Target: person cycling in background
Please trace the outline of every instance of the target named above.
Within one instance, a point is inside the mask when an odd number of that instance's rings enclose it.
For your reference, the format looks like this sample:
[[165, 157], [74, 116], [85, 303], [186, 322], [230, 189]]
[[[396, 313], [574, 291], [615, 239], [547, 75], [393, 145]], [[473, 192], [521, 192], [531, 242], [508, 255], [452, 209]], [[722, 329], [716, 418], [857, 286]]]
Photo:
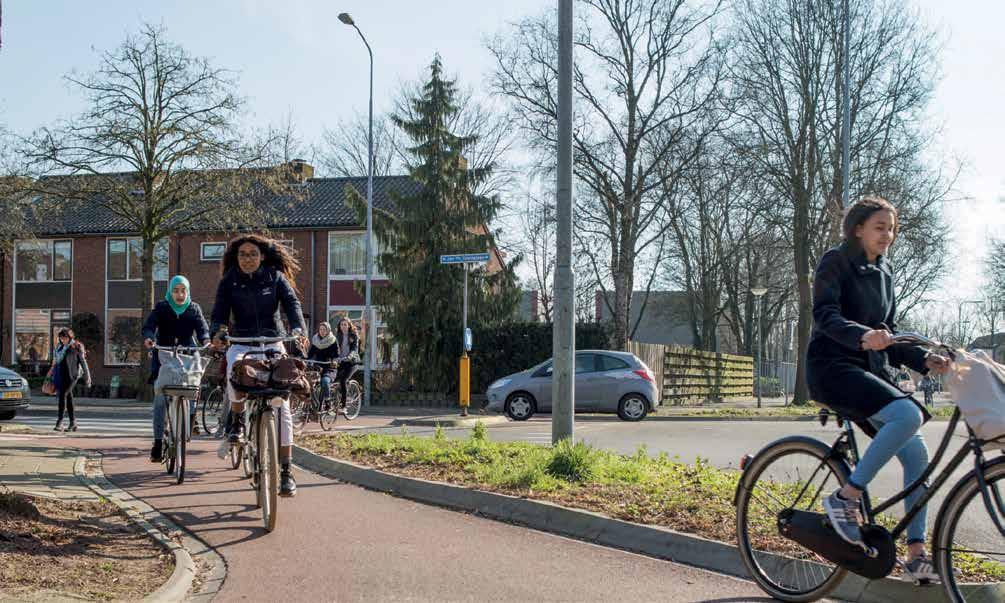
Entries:
[[[896, 455], [904, 469], [904, 483], [907, 487], [922, 475], [930, 459], [920, 428], [931, 417], [925, 409], [892, 382], [886, 367], [905, 365], [921, 373], [947, 371], [949, 360], [917, 346], [891, 343], [897, 314], [892, 269], [885, 258], [898, 233], [898, 212], [887, 200], [868, 196], [849, 207], [843, 219], [844, 242], [822, 255], [813, 282], [813, 331], [807, 354], [807, 379], [813, 399], [857, 423], [873, 440], [851, 473], [848, 483], [822, 501], [835, 531], [848, 543], [863, 546], [859, 498], [882, 467]], [[907, 526], [908, 559], [903, 563], [907, 579], [932, 582], [939, 579], [925, 550], [927, 509], [922, 509]], [[920, 487], [905, 499], [908, 510], [925, 492]]]
[[[150, 349], [155, 345], [194, 347], [198, 345], [205, 345], [210, 342], [209, 330], [200, 306], [191, 300], [189, 280], [181, 275], [176, 275], [170, 281], [163, 301], [158, 302], [145, 321], [142, 330], [145, 348]], [[151, 462], [160, 462], [163, 450], [163, 439], [166, 411], [166, 397], [161, 393], [154, 396], [153, 411], [153, 428], [154, 440], [150, 455]], [[153, 385], [158, 377], [160, 366], [159, 354], [152, 353], [151, 373], [148, 383]], [[199, 433], [195, 419], [196, 399], [190, 401], [190, 423], [193, 427], [193, 433]]]
[[[339, 346], [337, 338], [331, 330], [330, 323], [322, 322], [318, 327], [318, 332], [313, 336], [307, 355], [308, 359], [320, 362], [330, 362], [339, 359]], [[326, 405], [331, 399], [331, 384], [335, 380], [338, 367], [336, 362], [330, 366], [322, 368], [320, 375], [320, 384], [323, 402]]]
[[347, 404], [347, 382], [356, 362], [359, 362], [359, 337], [355, 326], [347, 317], [343, 316], [339, 319], [336, 335], [338, 349], [338, 368], [336, 377], [340, 391], [342, 405]]
[[[221, 263], [221, 275], [211, 319], [211, 330], [215, 335], [215, 344], [218, 349], [225, 345], [220, 336], [229, 323], [229, 334], [236, 337], [276, 337], [285, 335], [280, 314], [281, 309], [294, 333], [304, 333], [304, 319], [294, 283], [300, 268], [299, 263], [282, 244], [260, 235], [249, 234], [237, 237], [229, 242]], [[231, 403], [231, 419], [227, 442], [236, 443], [244, 437], [244, 400], [239, 400], [230, 380], [235, 362], [254, 350], [262, 350], [260, 346], [232, 344], [227, 351], [227, 371], [226, 382], [227, 396]], [[296, 484], [291, 467], [293, 426], [288, 397], [283, 401], [280, 413], [280, 495], [286, 497], [296, 495]], [[263, 348], [285, 353], [283, 344], [267, 344]], [[226, 455], [226, 440], [220, 452]]]

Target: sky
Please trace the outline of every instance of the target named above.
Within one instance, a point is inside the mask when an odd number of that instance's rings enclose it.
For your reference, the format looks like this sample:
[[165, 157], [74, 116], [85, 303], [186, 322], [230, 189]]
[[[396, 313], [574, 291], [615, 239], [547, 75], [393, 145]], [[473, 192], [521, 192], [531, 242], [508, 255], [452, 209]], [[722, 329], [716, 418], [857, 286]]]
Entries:
[[[238, 71], [241, 93], [248, 99], [246, 119], [256, 126], [278, 125], [291, 115], [300, 134], [311, 142], [319, 139], [322, 129], [367, 108], [368, 56], [355, 30], [338, 22], [337, 13], [349, 11], [375, 51], [375, 112], [387, 110], [401, 83], [422, 77], [436, 52], [440, 54], [448, 73], [457, 76], [462, 86], [485, 92], [494, 60], [485, 48], [485, 38], [505, 31], [506, 24], [540, 12], [554, 4], [544, 0], [457, 1], [373, 0], [249, 0], [203, 1], [103, 0], [97, 3], [61, 0], [3, 0], [3, 27], [0, 54], [0, 122], [21, 134], [81, 110], [81, 100], [67, 88], [62, 76], [73, 71], [88, 72], [97, 65], [100, 51], [112, 49], [144, 22], [166, 26], [169, 37], [194, 55], [209, 57], [214, 65]], [[980, 284], [980, 263], [989, 236], [1005, 236], [1005, 182], [1000, 149], [1005, 133], [1001, 107], [1005, 94], [1005, 37], [1000, 35], [1000, 24], [1005, 21], [1005, 3], [995, 0], [908, 0], [939, 33], [943, 76], [929, 114], [942, 129], [933, 155], [964, 164], [948, 214], [953, 236], [954, 271], [939, 294], [945, 298], [973, 296]]]

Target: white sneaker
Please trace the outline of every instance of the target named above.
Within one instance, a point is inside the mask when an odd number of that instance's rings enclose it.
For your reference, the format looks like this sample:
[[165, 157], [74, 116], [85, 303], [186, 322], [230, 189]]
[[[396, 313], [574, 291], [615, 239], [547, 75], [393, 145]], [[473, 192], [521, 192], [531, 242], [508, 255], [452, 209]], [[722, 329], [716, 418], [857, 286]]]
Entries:
[[938, 584], [940, 581], [940, 576], [935, 570], [934, 566], [930, 558], [926, 555], [922, 555], [909, 562], [900, 561], [904, 572], [901, 579], [909, 582], [913, 582], [918, 585]]
[[222, 459], [226, 459], [229, 453], [230, 445], [229, 441], [225, 438], [221, 440], [221, 441], [217, 449], [217, 454], [218, 458]]

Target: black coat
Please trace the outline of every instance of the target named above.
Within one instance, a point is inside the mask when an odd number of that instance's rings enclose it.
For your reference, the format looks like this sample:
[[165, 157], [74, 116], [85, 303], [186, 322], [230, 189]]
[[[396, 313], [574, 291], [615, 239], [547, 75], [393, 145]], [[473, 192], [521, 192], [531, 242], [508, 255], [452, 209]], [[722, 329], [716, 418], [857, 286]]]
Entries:
[[[904, 365], [922, 373], [928, 373], [925, 364], [926, 351], [921, 347], [902, 344], [894, 345], [881, 352], [862, 350], [861, 338], [867, 331], [885, 326], [895, 333], [896, 302], [894, 293], [892, 268], [881, 256], [875, 264], [869, 264], [860, 247], [846, 243], [826, 252], [819, 262], [813, 283], [813, 306], [814, 326], [807, 352], [807, 378], [810, 392], [814, 399], [862, 425], [868, 433], [873, 431], [864, 422], [894, 399], [910, 397], [895, 386], [887, 369], [887, 364], [897, 367]], [[914, 398], [927, 421], [931, 416]]]
[[222, 278], [219, 284], [213, 309], [211, 330], [215, 335], [223, 325], [230, 324], [229, 335], [240, 337], [261, 337], [282, 336], [284, 332], [279, 312], [281, 307], [291, 329], [304, 329], [304, 321], [300, 303], [293, 288], [282, 273], [271, 267], [262, 267], [250, 276], [235, 268], [229, 270]]
[[82, 375], [85, 379], [85, 383], [89, 386], [91, 383], [91, 375], [86, 360], [85, 354], [81, 352], [81, 346], [75, 341], [71, 341], [68, 345], [70, 346], [64, 355], [58, 369], [60, 372], [60, 385], [59, 390], [64, 391], [72, 390], [75, 386]]
[[[339, 355], [339, 346], [337, 341], [326, 348], [320, 348], [312, 343], [307, 354], [308, 359], [320, 362], [330, 362], [337, 359]], [[322, 369], [325, 374], [331, 373], [337, 370], [339, 364], [335, 363], [330, 367], [326, 367]]]
[[[188, 308], [179, 316], [165, 299], [156, 304], [154, 309], [147, 317], [142, 329], [142, 336], [146, 339], [152, 339], [160, 346], [197, 346], [209, 340], [209, 329], [200, 306], [196, 302], [191, 302]], [[159, 354], [153, 352], [151, 364], [151, 373], [147, 383], [153, 384], [158, 376], [160, 365]]]

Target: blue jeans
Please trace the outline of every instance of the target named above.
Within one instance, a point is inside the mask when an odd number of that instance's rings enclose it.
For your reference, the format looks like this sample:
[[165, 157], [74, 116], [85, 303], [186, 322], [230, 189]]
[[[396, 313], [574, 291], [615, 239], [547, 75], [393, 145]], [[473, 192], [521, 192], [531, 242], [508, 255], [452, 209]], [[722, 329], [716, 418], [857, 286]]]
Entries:
[[[162, 440], [164, 435], [166, 418], [166, 396], [160, 394], [155, 396], [152, 409], [153, 415], [153, 434], [155, 440]], [[190, 415], [194, 415], [196, 411], [196, 400], [190, 400]]]
[[[872, 481], [880, 469], [896, 456], [903, 467], [904, 487], [909, 486], [922, 475], [929, 461], [928, 451], [920, 430], [923, 420], [923, 415], [914, 402], [906, 398], [900, 398], [891, 402], [867, 420], [877, 429], [877, 434], [853, 471], [849, 483], [862, 491]], [[927, 505], [908, 524], [906, 533], [908, 544], [925, 542]], [[912, 492], [905, 500], [905, 509], [909, 511], [927, 489], [927, 485]]]
[[320, 386], [322, 398], [323, 401], [326, 402], [330, 401], [331, 397], [331, 388], [332, 378], [330, 374], [326, 373], [322, 375], [320, 382]]

